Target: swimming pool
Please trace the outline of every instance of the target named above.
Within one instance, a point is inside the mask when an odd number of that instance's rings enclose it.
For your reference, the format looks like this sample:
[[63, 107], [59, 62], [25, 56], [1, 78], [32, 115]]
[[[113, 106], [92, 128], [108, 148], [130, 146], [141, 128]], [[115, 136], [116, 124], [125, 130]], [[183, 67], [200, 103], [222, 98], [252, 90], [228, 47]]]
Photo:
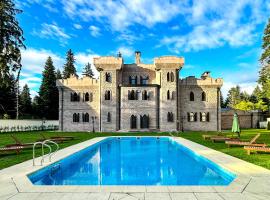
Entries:
[[184, 146], [178, 143], [171, 138], [167, 137], [109, 137], [55, 163], [33, 173], [28, 176], [32, 183], [36, 185], [229, 185], [235, 178], [234, 174], [225, 170], [216, 164], [190, 150]]

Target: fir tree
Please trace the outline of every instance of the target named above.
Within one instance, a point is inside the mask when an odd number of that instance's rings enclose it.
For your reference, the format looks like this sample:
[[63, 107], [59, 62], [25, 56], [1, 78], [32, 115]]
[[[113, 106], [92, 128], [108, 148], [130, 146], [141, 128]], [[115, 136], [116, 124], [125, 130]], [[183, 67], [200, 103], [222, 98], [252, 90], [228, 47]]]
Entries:
[[269, 67], [270, 63], [270, 17], [268, 20], [268, 23], [264, 31], [263, 42], [262, 46], [263, 50], [263, 52], [261, 56], [260, 60], [263, 66], [267, 66], [267, 63]]
[[58, 69], [56, 72], [56, 79], [62, 79], [62, 75], [60, 70]]
[[89, 63], [87, 63], [84, 68], [83, 72], [81, 73], [85, 76], [89, 76], [87, 77], [93, 78], [94, 76], [93, 69], [92, 71], [91, 64]]
[[241, 87], [237, 86], [232, 88], [231, 88], [228, 93], [227, 102], [228, 100], [228, 106], [232, 108], [234, 108], [236, 104], [237, 104], [241, 101], [240, 88]]
[[53, 65], [53, 61], [52, 61], [51, 57], [48, 57], [47, 61], [46, 61], [44, 70], [42, 74], [42, 80], [39, 92], [39, 95], [38, 104], [41, 117], [45, 117], [47, 119], [58, 119], [58, 90], [56, 86], [56, 82], [55, 69]]
[[23, 116], [27, 115], [32, 114], [32, 104], [30, 95], [30, 91], [28, 86], [29, 85], [25, 84], [22, 91], [20, 95], [20, 111]]
[[221, 108], [226, 108], [225, 101], [224, 103], [224, 98], [222, 93], [220, 93], [220, 102]]
[[[0, 92], [1, 90], [0, 99], [0, 115], [6, 114], [13, 115], [16, 105], [16, 94], [17, 86], [19, 78], [21, 67], [21, 56], [20, 49], [24, 49], [25, 47], [23, 43], [24, 41], [23, 32], [15, 16], [23, 11], [15, 8], [15, 5], [12, 0], [1, 0], [0, 3]], [[15, 91], [15, 99], [14, 96], [14, 89]], [[9, 107], [13, 105], [15, 107]]]
[[77, 75], [76, 73], [76, 69], [74, 65], [75, 61], [74, 55], [71, 49], [67, 52], [66, 61], [66, 62], [64, 66], [63, 77], [64, 79], [69, 78], [71, 74]]
[[257, 103], [260, 99], [261, 101], [262, 96], [262, 92], [259, 86], [257, 85], [253, 91], [249, 99], [252, 103]]

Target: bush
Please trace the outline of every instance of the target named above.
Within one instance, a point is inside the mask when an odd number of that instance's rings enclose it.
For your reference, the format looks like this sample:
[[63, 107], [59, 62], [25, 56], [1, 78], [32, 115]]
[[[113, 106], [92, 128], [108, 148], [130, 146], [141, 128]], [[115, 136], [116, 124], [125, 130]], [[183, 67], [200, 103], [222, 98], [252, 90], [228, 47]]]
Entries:
[[268, 121], [267, 126], [267, 130], [270, 130], [270, 121]]

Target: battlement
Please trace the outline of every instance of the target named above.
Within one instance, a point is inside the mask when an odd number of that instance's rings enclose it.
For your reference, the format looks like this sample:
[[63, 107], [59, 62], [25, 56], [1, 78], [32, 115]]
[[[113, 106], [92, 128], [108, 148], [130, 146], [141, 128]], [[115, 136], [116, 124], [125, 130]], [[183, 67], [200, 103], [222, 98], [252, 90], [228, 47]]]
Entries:
[[185, 78], [181, 80], [180, 81], [180, 85], [185, 86], [185, 85], [192, 86], [192, 85], [195, 86], [210, 86], [221, 87], [223, 84], [223, 79], [221, 78], [217, 78], [217, 79], [210, 77], [204, 77], [203, 79], [199, 79], [193, 76], [190, 76]]
[[160, 56], [162, 57], [155, 58], [154, 61], [155, 67], [156, 65], [156, 70], [165, 69], [180, 69], [184, 64], [184, 59], [183, 57], [169, 56]]
[[107, 70], [120, 70], [124, 62], [122, 57], [105, 56], [101, 57], [93, 58], [93, 62], [98, 71]]
[[56, 82], [56, 86], [59, 87], [66, 87], [83, 86], [99, 86], [99, 80], [97, 79], [92, 78], [85, 76], [81, 78], [76, 77], [78, 76], [72, 75], [70, 76], [72, 77], [65, 79], [58, 79]]

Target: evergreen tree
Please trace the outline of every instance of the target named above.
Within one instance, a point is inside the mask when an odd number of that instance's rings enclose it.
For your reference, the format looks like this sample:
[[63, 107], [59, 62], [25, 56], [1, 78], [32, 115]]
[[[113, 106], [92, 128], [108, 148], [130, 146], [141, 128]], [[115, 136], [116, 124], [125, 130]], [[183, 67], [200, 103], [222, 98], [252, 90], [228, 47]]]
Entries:
[[249, 99], [252, 103], [257, 103], [262, 97], [262, 92], [259, 86], [257, 85], [253, 91]]
[[89, 76], [87, 77], [93, 78], [94, 76], [93, 69], [92, 71], [91, 64], [89, 63], [87, 63], [84, 68], [83, 72], [81, 73], [85, 76]]
[[264, 31], [263, 42], [262, 46], [263, 50], [263, 52], [261, 56], [260, 60], [263, 66], [268, 64], [269, 66], [270, 62], [270, 17], [268, 20], [268, 23]]
[[47, 61], [46, 61], [44, 70], [42, 74], [42, 80], [39, 92], [38, 106], [39, 106], [40, 115], [43, 119], [44, 116], [47, 119], [58, 119], [58, 90], [56, 86], [56, 82], [55, 69], [53, 65], [53, 61], [52, 61], [51, 57], [48, 57]]
[[[0, 93], [0, 116], [4, 114], [13, 115], [16, 105], [16, 91], [20, 73], [21, 67], [21, 56], [20, 49], [25, 48], [24, 43], [23, 32], [15, 16], [23, 11], [15, 8], [15, 5], [12, 0], [1, 0], [0, 3]], [[13, 97], [15, 93], [15, 98]]]
[[63, 77], [64, 79], [69, 78], [71, 74], [77, 75], [76, 73], [76, 69], [74, 65], [75, 61], [74, 55], [71, 49], [67, 52], [66, 60], [66, 64], [64, 66]]
[[232, 108], [234, 108], [236, 104], [237, 104], [241, 101], [240, 88], [241, 87], [237, 86], [235, 87], [234, 87], [229, 90], [227, 99], [228, 101], [228, 106]]
[[243, 101], [249, 101], [250, 97], [250, 96], [245, 90], [244, 92], [240, 92], [240, 99]]
[[224, 98], [222, 93], [220, 93], [220, 102], [221, 108], [226, 108], [225, 101], [224, 103]]
[[25, 84], [22, 91], [20, 95], [20, 111], [23, 116], [27, 115], [32, 114], [32, 104], [30, 95], [30, 91], [28, 86], [29, 85]]
[[62, 79], [62, 75], [60, 70], [58, 69], [56, 72], [56, 79]]

